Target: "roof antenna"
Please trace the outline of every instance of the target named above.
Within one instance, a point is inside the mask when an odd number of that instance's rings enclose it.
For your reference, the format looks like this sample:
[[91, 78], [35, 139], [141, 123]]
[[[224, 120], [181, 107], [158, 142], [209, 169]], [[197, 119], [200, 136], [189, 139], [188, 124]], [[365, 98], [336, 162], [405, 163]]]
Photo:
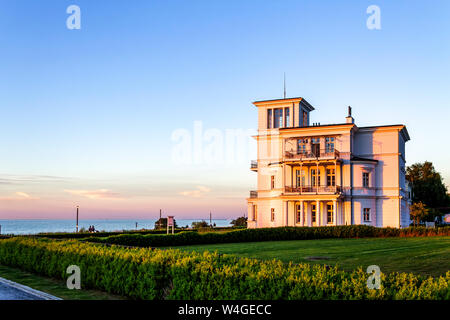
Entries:
[[286, 82], [285, 71], [284, 74], [284, 99], [286, 99]]

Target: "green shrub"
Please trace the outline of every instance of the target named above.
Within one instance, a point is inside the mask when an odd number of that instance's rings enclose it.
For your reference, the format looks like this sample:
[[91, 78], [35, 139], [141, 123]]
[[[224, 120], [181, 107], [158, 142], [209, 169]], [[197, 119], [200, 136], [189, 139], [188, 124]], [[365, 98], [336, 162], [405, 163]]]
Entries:
[[203, 244], [268, 241], [291, 240], [326, 239], [329, 238], [355, 238], [378, 237], [404, 237], [450, 235], [450, 227], [430, 229], [432, 228], [417, 227], [401, 229], [391, 228], [378, 228], [370, 226], [360, 225], [355, 225], [351, 226], [309, 227], [291, 227], [248, 229], [244, 229], [222, 233], [209, 232], [211, 233], [183, 232], [173, 235], [156, 235], [124, 234], [115, 236], [103, 237], [94, 237], [85, 240], [92, 242], [97, 242], [130, 246], [145, 247], [164, 247]]
[[[93, 237], [105, 237], [126, 234], [139, 234], [143, 235], [148, 234], [167, 234], [167, 230], [130, 230], [126, 231], [102, 232], [89, 233], [91, 232], [77, 232], [79, 233], [72, 232], [50, 233], [41, 233], [30, 236], [41, 238], [64, 239], [77, 239]], [[176, 233], [183, 232], [185, 229], [175, 229], [174, 232]]]
[[450, 272], [438, 278], [428, 278], [406, 273], [381, 274], [381, 290], [369, 290], [366, 284], [368, 275], [360, 269], [350, 272], [341, 271], [337, 267], [329, 268], [320, 265], [298, 264], [284, 264], [278, 260], [264, 261], [206, 252], [202, 254], [171, 249], [165, 250], [136, 248], [130, 249], [114, 246], [108, 247], [98, 244], [85, 243], [73, 240], [60, 241], [47, 239], [25, 238], [0, 239], [0, 264], [21, 268], [26, 270], [61, 279], [67, 278], [66, 269], [69, 265], [78, 265], [81, 271], [81, 285], [85, 288], [93, 288], [137, 299], [304, 299], [312, 300], [321, 299], [449, 299]]

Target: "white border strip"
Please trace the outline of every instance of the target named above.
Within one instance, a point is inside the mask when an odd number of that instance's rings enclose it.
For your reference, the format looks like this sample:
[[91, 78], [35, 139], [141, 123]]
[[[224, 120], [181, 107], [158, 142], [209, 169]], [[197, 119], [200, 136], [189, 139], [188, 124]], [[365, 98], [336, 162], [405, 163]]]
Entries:
[[0, 283], [2, 283], [6, 285], [14, 288], [24, 292], [28, 294], [32, 295], [45, 300], [64, 300], [60, 298], [47, 293], [36, 290], [29, 287], [0, 277]]

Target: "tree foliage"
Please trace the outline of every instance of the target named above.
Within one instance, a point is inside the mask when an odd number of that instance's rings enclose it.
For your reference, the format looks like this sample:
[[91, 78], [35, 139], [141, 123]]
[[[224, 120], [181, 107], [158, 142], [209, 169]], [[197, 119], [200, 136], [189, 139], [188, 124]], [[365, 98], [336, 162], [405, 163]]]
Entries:
[[[155, 228], [156, 230], [163, 229], [167, 229], [167, 222], [168, 218], [159, 218], [155, 223]], [[178, 228], [175, 218], [174, 220], [173, 218], [174, 222], [174, 228]]]
[[246, 227], [247, 225], [247, 218], [245, 217], [240, 217], [236, 219], [231, 221], [231, 224], [235, 227]]
[[211, 226], [206, 222], [206, 221], [202, 220], [203, 221], [192, 222], [192, 228], [194, 229], [207, 228]]
[[450, 198], [447, 193], [447, 189], [443, 182], [442, 178], [439, 172], [437, 172], [431, 162], [426, 161], [423, 163], [415, 163], [407, 168], [406, 179], [411, 183], [412, 189], [412, 202], [421, 202], [429, 208], [442, 208], [450, 205]]
[[417, 203], [413, 203], [410, 207], [410, 216], [414, 223], [414, 225], [417, 225], [427, 217], [429, 213], [429, 209], [421, 202], [415, 202]]

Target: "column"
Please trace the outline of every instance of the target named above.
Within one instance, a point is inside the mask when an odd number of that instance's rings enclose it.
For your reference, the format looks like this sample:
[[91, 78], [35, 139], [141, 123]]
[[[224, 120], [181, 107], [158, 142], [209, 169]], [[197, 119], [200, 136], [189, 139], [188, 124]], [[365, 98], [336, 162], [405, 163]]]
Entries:
[[327, 226], [327, 209], [326, 205], [327, 206], [326, 202], [321, 202], [322, 209], [321, 212], [322, 224], [323, 226]]
[[319, 169], [318, 162], [316, 162], [316, 176], [315, 180], [316, 194], [318, 193], [318, 189], [319, 183], [318, 185]]
[[302, 179], [303, 175], [302, 162], [300, 162], [300, 195], [302, 192], [302, 186], [303, 188]]
[[284, 205], [285, 209], [285, 226], [288, 226], [288, 201], [284, 201], [285, 207]]
[[337, 162], [335, 159], [335, 166], [334, 179], [335, 193], [337, 192]]
[[300, 203], [300, 222], [301, 226], [304, 226], [304, 207], [303, 200], [301, 200]]
[[334, 225], [338, 225], [337, 216], [337, 203], [336, 199], [334, 200], [333, 201], [333, 219]]
[[321, 216], [320, 211], [321, 213], [320, 206], [320, 201], [318, 200], [316, 200], [316, 225], [319, 226], [320, 226], [322, 221], [321, 220]]
[[311, 204], [309, 202], [305, 202], [306, 208], [306, 214], [307, 226], [311, 227], [312, 225], [311, 208]]

